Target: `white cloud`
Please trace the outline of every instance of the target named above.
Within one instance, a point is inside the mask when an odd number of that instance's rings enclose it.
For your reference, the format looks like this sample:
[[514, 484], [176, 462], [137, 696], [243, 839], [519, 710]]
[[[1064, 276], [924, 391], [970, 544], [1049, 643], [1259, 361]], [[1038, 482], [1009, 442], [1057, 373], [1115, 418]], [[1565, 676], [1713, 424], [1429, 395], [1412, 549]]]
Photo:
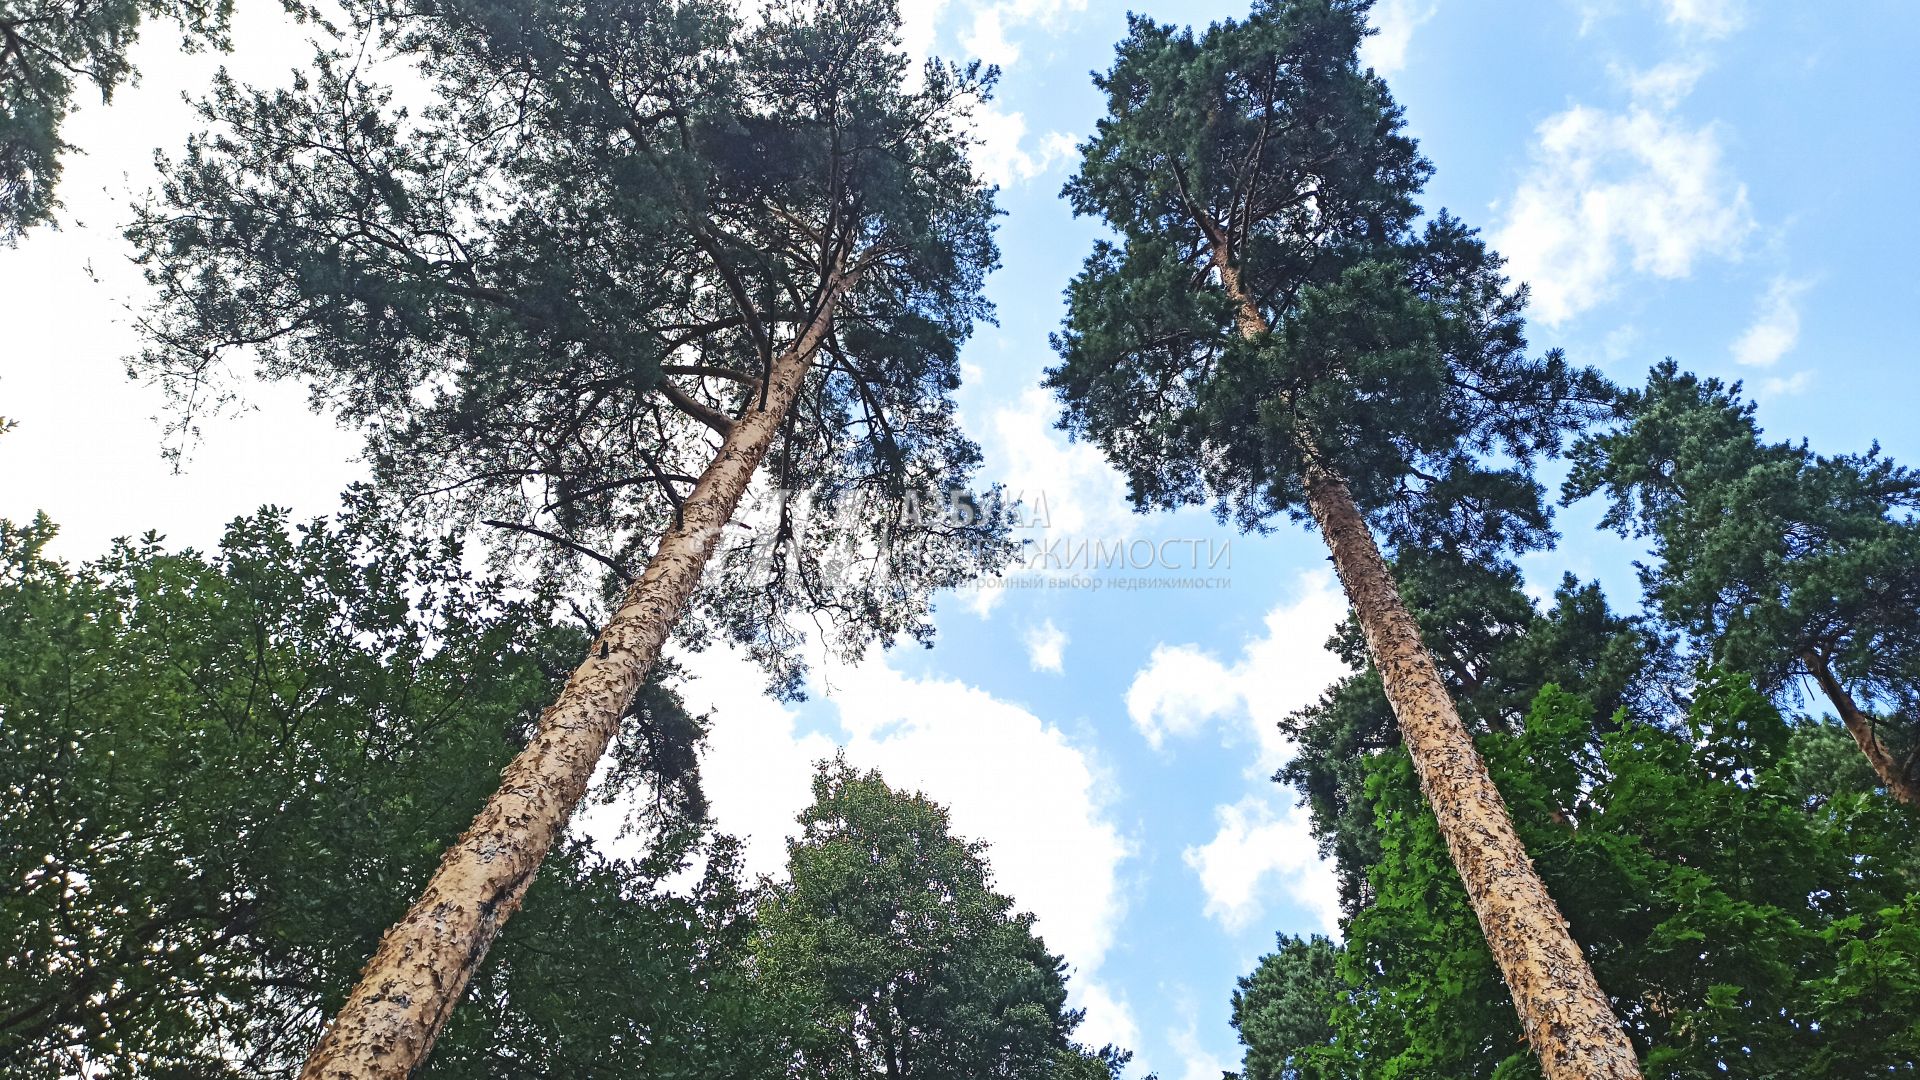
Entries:
[[1507, 205], [1493, 245], [1508, 257], [1510, 275], [1533, 286], [1533, 311], [1544, 323], [1557, 324], [1614, 296], [1628, 271], [1666, 279], [1686, 278], [1701, 258], [1734, 258], [1754, 226], [1744, 185], [1728, 175], [1714, 126], [1692, 126], [1671, 115], [1661, 103], [1637, 102], [1619, 114], [1579, 105], [1548, 118], [1537, 129], [1530, 170]]
[[1094, 1047], [1110, 1045], [1135, 1050], [1141, 1045], [1139, 1028], [1129, 1001], [1098, 980], [1083, 978], [1076, 971], [1069, 987], [1069, 1008], [1084, 1010], [1085, 1016], [1082, 1025], [1075, 1031], [1075, 1038], [1083, 1044]]
[[940, 20], [947, 7], [947, 0], [901, 0], [899, 7], [901, 22], [901, 40], [903, 49], [916, 66], [932, 55]]
[[60, 226], [34, 229], [14, 249], [0, 249], [0, 310], [6, 348], [0, 349], [0, 413], [20, 425], [0, 441], [0, 515], [24, 521], [43, 510], [62, 528], [52, 547], [62, 557], [91, 558], [102, 554], [112, 538], [158, 530], [175, 546], [212, 547], [232, 517], [267, 504], [289, 507], [297, 520], [335, 511], [344, 486], [365, 478], [361, 434], [309, 409], [307, 389], [297, 382], [239, 382], [248, 410], [204, 419], [204, 437], [186, 444], [187, 464], [177, 473], [160, 453], [169, 440], [156, 416], [168, 407], [158, 387], [129, 379], [122, 359], [147, 344], [132, 321], [152, 297], [120, 231], [130, 216], [127, 193], [158, 185], [154, 150], [177, 154], [200, 124], [186, 96], [204, 94], [216, 69], [226, 65], [238, 79], [277, 85], [312, 53], [303, 33], [293, 29], [274, 5], [239, 5], [233, 54], [182, 53], [178, 36], [159, 26], [134, 45], [131, 58], [143, 74], [140, 83], [121, 87], [107, 105], [86, 88], [75, 93], [79, 107], [61, 134], [84, 151], [62, 156]]
[[1204, 913], [1231, 934], [1246, 930], [1282, 894], [1315, 913], [1323, 929], [1337, 929], [1337, 888], [1331, 869], [1320, 861], [1304, 808], [1280, 808], [1291, 796], [1272, 787], [1270, 773], [1292, 756], [1293, 745], [1278, 729], [1279, 720], [1313, 701], [1347, 669], [1324, 644], [1346, 614], [1347, 605], [1330, 572], [1321, 570], [1301, 574], [1293, 597], [1267, 614], [1262, 635], [1246, 643], [1239, 658], [1229, 665], [1194, 645], [1159, 645], [1131, 683], [1126, 697], [1129, 716], [1151, 745], [1160, 749], [1170, 737], [1194, 736], [1215, 721], [1239, 720], [1222, 728], [1221, 740], [1228, 745], [1252, 743], [1257, 749], [1245, 772], [1250, 791], [1237, 802], [1215, 806], [1216, 830], [1210, 841], [1184, 849], [1183, 860], [1199, 879], [1206, 897]]
[[1730, 348], [1736, 363], [1748, 366], [1767, 367], [1774, 364], [1794, 348], [1800, 333], [1799, 297], [1808, 289], [1808, 283], [1781, 275], [1774, 278], [1757, 308], [1755, 320]]
[[[1087, 0], [960, 0], [903, 0], [901, 44], [916, 64], [936, 54], [955, 59], [974, 59], [1006, 69], [1022, 56], [1018, 32], [1031, 28], [1047, 29], [1056, 26], [1064, 16], [1084, 10]], [[974, 155], [976, 166], [989, 182], [1005, 188], [1027, 183], [1052, 172], [1076, 153], [1074, 136], [1054, 130], [1030, 136], [1023, 113], [1002, 111], [989, 101], [976, 105], [971, 127], [978, 142]], [[942, 45], [943, 32], [952, 34], [951, 45]], [[920, 80], [917, 67], [912, 80]]]
[[1705, 59], [1695, 58], [1667, 60], [1648, 69], [1613, 68], [1614, 79], [1627, 89], [1633, 100], [1658, 106], [1663, 109], [1672, 109], [1689, 94], [1708, 68]]
[[[982, 480], [1002, 485], [1006, 500], [1020, 504], [1014, 538], [1030, 545], [1009, 573], [1051, 574], [1084, 570], [1084, 566], [1065, 567], [1043, 556], [1046, 551], [1092, 543], [1110, 546], [1133, 539], [1145, 519], [1129, 510], [1125, 480], [1091, 443], [1069, 441], [1054, 425], [1058, 408], [1052, 396], [1040, 387], [1028, 385], [1012, 402], [989, 408], [965, 406], [967, 427], [979, 435], [985, 461]], [[988, 619], [1005, 596], [1007, 581], [1001, 577], [975, 581], [958, 590], [958, 603], [979, 618]], [[966, 376], [969, 388], [981, 386], [977, 372]]]
[[1008, 68], [1020, 59], [1020, 46], [1008, 39], [1008, 30], [1030, 27], [1050, 29], [1058, 26], [1063, 16], [1084, 11], [1087, 0], [999, 0], [999, 2], [973, 2], [965, 5], [965, 11], [971, 15], [971, 24], [961, 35], [961, 43], [966, 54], [990, 64]]
[[1765, 378], [1759, 385], [1760, 394], [1766, 397], [1789, 396], [1795, 395], [1806, 389], [1813, 382], [1813, 371], [1800, 371], [1787, 376]]
[[1025, 636], [1025, 642], [1032, 670], [1063, 674], [1063, 651], [1069, 640], [1068, 635], [1055, 624], [1051, 618], [1047, 618], [1041, 625], [1029, 628]]
[[[1630, 99], [1627, 108], [1616, 112], [1578, 104], [1547, 118], [1537, 128], [1529, 169], [1506, 204], [1493, 244], [1508, 258], [1511, 277], [1531, 284], [1535, 317], [1554, 325], [1613, 298], [1630, 272], [1669, 280], [1689, 277], [1696, 262], [1706, 258], [1734, 259], [1754, 226], [1745, 185], [1727, 171], [1716, 125], [1691, 123], [1674, 112], [1713, 63], [1705, 42], [1730, 35], [1746, 22], [1745, 0], [1658, 0], [1666, 22], [1680, 37], [1684, 53], [1642, 70], [1612, 65], [1612, 78]], [[1618, 5], [1600, 0], [1581, 3], [1583, 34]]]
[[1154, 647], [1147, 666], [1137, 673], [1126, 694], [1127, 712], [1138, 730], [1156, 750], [1162, 747], [1168, 735], [1187, 736], [1199, 731], [1207, 722], [1233, 711], [1243, 700], [1233, 674], [1225, 665], [1196, 646], [1159, 644]]
[[1141, 518], [1128, 510], [1125, 481], [1095, 446], [1084, 442], [1071, 442], [1053, 425], [1059, 407], [1045, 389], [1030, 386], [1011, 404], [991, 412], [985, 441], [988, 477], [1005, 484], [1009, 498], [1021, 498], [1030, 516], [1044, 515], [1043, 526], [1050, 534], [1080, 539], [1119, 539], [1132, 536]]
[[972, 118], [973, 134], [977, 141], [973, 159], [981, 174], [988, 182], [1003, 187], [1026, 183], [1047, 174], [1077, 153], [1074, 137], [1060, 132], [1047, 132], [1030, 141], [1023, 113], [1001, 111], [990, 102], [977, 105]]
[[[956, 831], [989, 842], [997, 878], [1021, 906], [1034, 911], [1051, 947], [1085, 970], [1096, 968], [1110, 946], [1124, 909], [1117, 869], [1130, 847], [1106, 814], [1106, 785], [1091, 754], [1028, 710], [953, 679], [912, 679], [895, 671], [881, 657], [832, 674], [827, 697], [837, 705], [851, 760], [880, 769], [894, 785], [917, 789], [950, 806]], [[1033, 829], [1035, 821], [1047, 821], [1048, 829]]]
[[1314, 912], [1327, 933], [1338, 932], [1339, 911], [1337, 885], [1331, 868], [1320, 860], [1306, 809], [1298, 804], [1280, 811], [1272, 794], [1252, 794], [1235, 803], [1215, 807], [1217, 834], [1205, 845], [1186, 848], [1183, 861], [1198, 875], [1206, 895], [1205, 914], [1233, 934], [1247, 929], [1265, 912], [1267, 901], [1277, 885], [1298, 904]]
[[1663, 0], [1667, 24], [1683, 32], [1710, 39], [1722, 38], [1735, 32], [1745, 24], [1747, 14], [1744, 0]]
[[961, 44], [965, 54], [996, 66], [1006, 66], [1018, 60], [1019, 48], [1007, 41], [1004, 23], [1007, 8], [997, 5], [979, 9], [970, 28], [963, 37]]
[[1375, 32], [1364, 41], [1360, 50], [1361, 62], [1383, 76], [1390, 75], [1404, 68], [1410, 43], [1415, 30], [1434, 16], [1438, 8], [1438, 0], [1379, 0], [1370, 13], [1369, 20]]
[[1346, 669], [1323, 645], [1346, 614], [1347, 604], [1328, 570], [1302, 573], [1293, 599], [1274, 608], [1265, 618], [1263, 635], [1246, 643], [1240, 658], [1229, 665], [1192, 644], [1156, 646], [1146, 666], [1137, 673], [1126, 694], [1128, 713], [1137, 729], [1157, 749], [1170, 737], [1193, 736], [1214, 720], [1236, 715], [1246, 727], [1223, 733], [1228, 742], [1250, 741], [1260, 749], [1248, 772], [1263, 778], [1291, 756], [1292, 746], [1277, 729], [1280, 719], [1310, 703]]

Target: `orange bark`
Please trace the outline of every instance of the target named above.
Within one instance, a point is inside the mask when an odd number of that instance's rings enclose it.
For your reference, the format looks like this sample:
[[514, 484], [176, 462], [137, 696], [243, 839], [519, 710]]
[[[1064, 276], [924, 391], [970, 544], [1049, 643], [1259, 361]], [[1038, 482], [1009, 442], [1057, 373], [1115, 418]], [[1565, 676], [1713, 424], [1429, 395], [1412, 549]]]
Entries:
[[[1384, 559], [1344, 480], [1315, 464], [1304, 476], [1308, 505], [1328, 545], [1339, 578], [1359, 620], [1420, 783], [1532, 1046], [1549, 1080], [1637, 1080], [1642, 1075], [1632, 1045], [1513, 827], [1511, 816], [1455, 706]], [[1271, 329], [1216, 240], [1216, 268], [1237, 310], [1237, 328], [1247, 339], [1263, 336]], [[1312, 433], [1301, 431], [1298, 439], [1311, 461]]]
[[1814, 678], [1835, 708], [1845, 728], [1852, 737], [1891, 796], [1907, 806], [1920, 806], [1920, 789], [1900, 766], [1892, 753], [1878, 737], [1873, 719], [1860, 709], [1849, 692], [1833, 673], [1826, 659], [1816, 652], [1810, 650], [1801, 656]]

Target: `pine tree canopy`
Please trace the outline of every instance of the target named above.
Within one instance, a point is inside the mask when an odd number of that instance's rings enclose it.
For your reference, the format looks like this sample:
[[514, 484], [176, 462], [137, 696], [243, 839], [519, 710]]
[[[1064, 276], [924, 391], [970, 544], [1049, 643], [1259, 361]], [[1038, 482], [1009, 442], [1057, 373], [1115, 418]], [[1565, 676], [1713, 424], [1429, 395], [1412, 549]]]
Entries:
[[805, 0], [776, 4], [750, 26], [711, 0], [452, 2], [358, 5], [350, 37], [278, 91], [220, 82], [200, 105], [207, 127], [167, 169], [167, 184], [129, 230], [159, 299], [147, 325], [156, 344], [135, 361], [191, 413], [229, 392], [232, 364], [311, 386], [315, 401], [365, 430], [376, 482], [425, 511], [499, 526], [510, 553], [539, 555], [554, 569], [591, 559], [620, 579], [633, 576], [740, 409], [759, 398], [773, 357], [821, 318], [832, 328], [766, 467], [761, 504], [727, 537], [688, 635], [725, 634], [755, 650], [789, 691], [799, 679], [786, 612], [827, 614], [849, 651], [871, 638], [929, 634], [927, 592], [997, 566], [1009, 551], [994, 523], [925, 513], [923, 501], [969, 488], [979, 451], [955, 426], [956, 349], [989, 310], [979, 287], [995, 260], [992, 193], [973, 173], [961, 124], [993, 73], [932, 63], [913, 72], [897, 48], [897, 13], [887, 0]]
[[27, 229], [54, 221], [62, 156], [73, 150], [60, 135], [82, 81], [91, 84], [105, 104], [116, 89], [137, 75], [127, 55], [146, 18], [165, 18], [179, 25], [184, 49], [227, 48], [232, 0], [0, 0], [0, 247], [12, 247]]
[[1653, 368], [1646, 388], [1622, 396], [1617, 425], [1584, 437], [1574, 450], [1575, 467], [1564, 488], [1569, 500], [1603, 492], [1609, 503], [1603, 523], [1626, 535], [1650, 538], [1655, 558], [1639, 570], [1650, 606], [1686, 633], [1707, 661], [1755, 674], [1762, 688], [1785, 703], [1805, 702], [1804, 678], [1827, 668], [1864, 709], [1879, 711], [1875, 732], [1892, 750], [1900, 774], [1913, 779], [1920, 736], [1920, 569], [1920, 475], [1891, 461], [1875, 446], [1862, 454], [1821, 456], [1804, 444], [1766, 443], [1740, 387], [1683, 373], [1671, 360]]
[[[1416, 200], [1429, 172], [1384, 84], [1355, 59], [1368, 4], [1349, 0], [1273, 0], [1197, 34], [1134, 16], [1111, 70], [1095, 79], [1108, 104], [1066, 194], [1077, 213], [1098, 216], [1111, 228], [1068, 289], [1069, 312], [1049, 381], [1065, 405], [1064, 427], [1097, 443], [1129, 478], [1131, 498], [1139, 508], [1214, 502], [1220, 514], [1256, 529], [1278, 512], [1303, 513], [1305, 466], [1317, 461], [1347, 482], [1357, 502], [1401, 541], [1424, 532], [1394, 525], [1446, 526], [1437, 538], [1463, 549], [1543, 543], [1536, 489], [1524, 466], [1559, 440], [1606, 390], [1597, 374], [1569, 366], [1557, 352], [1530, 356], [1522, 332], [1523, 291], [1509, 288], [1496, 257], [1470, 228], [1443, 212], [1424, 220]], [[1249, 297], [1271, 331], [1245, 338], [1232, 294]], [[1424, 502], [1425, 518], [1403, 517]]]

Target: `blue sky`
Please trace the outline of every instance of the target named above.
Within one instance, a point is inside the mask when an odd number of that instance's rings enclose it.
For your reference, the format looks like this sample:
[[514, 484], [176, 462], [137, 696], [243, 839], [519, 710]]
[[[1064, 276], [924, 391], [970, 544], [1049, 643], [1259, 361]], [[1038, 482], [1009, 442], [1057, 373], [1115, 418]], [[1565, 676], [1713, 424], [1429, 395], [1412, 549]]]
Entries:
[[[982, 161], [1004, 183], [1003, 268], [990, 282], [1001, 320], [970, 343], [963, 411], [996, 476], [1050, 510], [1040, 541], [1200, 540], [1203, 551], [1229, 547], [1211, 589], [1119, 589], [1118, 575], [1040, 575], [945, 601], [936, 647], [818, 665], [809, 703], [785, 708], [757, 695], [758, 677], [725, 653], [691, 658], [690, 700], [716, 710], [708, 776], [722, 828], [749, 835], [755, 868], [777, 870], [784, 827], [804, 801], [808, 764], [843, 744], [854, 759], [952, 804], [959, 829], [990, 841], [1001, 881], [1072, 963], [1090, 1037], [1124, 1041], [1167, 1080], [1213, 1077], [1239, 1060], [1225, 1017], [1232, 983], [1280, 931], [1326, 930], [1332, 889], [1289, 794], [1264, 779], [1287, 753], [1271, 722], [1314, 697], [1338, 669], [1319, 647], [1342, 612], [1317, 538], [1284, 523], [1269, 537], [1235, 537], [1202, 513], [1140, 518], [1126, 513], [1118, 480], [1091, 449], [1062, 441], [1039, 381], [1061, 294], [1098, 227], [1072, 218], [1056, 194], [1101, 106], [1086, 73], [1107, 66], [1125, 8], [1092, 0], [911, 0], [909, 43], [947, 55], [980, 55], [1004, 68], [999, 97], [981, 119]], [[1388, 78], [1437, 172], [1427, 199], [1482, 227], [1536, 290], [1532, 338], [1632, 383], [1661, 357], [1750, 385], [1770, 433], [1842, 452], [1879, 440], [1900, 460], [1920, 461], [1914, 314], [1920, 311], [1920, 230], [1909, 204], [1920, 161], [1915, 119], [1920, 6], [1891, 0], [1822, 6], [1735, 0], [1549, 0], [1527, 5], [1456, 0], [1382, 0], [1368, 57]], [[61, 553], [86, 558], [113, 536], [157, 527], [180, 543], [209, 543], [222, 521], [267, 501], [321, 514], [357, 469], [354, 438], [308, 412], [296, 387], [256, 390], [253, 411], [210, 425], [184, 476], [159, 461], [158, 394], [124, 379], [119, 360], [135, 343], [124, 307], [141, 296], [112, 225], [125, 218], [121, 190], [147, 182], [152, 148], [177, 145], [188, 124], [178, 93], [204, 84], [213, 59], [177, 57], [161, 30], [141, 50], [146, 83], [78, 116], [69, 137], [90, 152], [69, 167], [67, 226], [0, 253], [0, 412], [22, 425], [0, 442], [0, 515], [45, 509], [66, 527]], [[1596, 507], [1565, 512], [1561, 549], [1526, 561], [1531, 580], [1550, 587], [1564, 569], [1603, 580], [1617, 604], [1633, 603], [1632, 544], [1592, 531]], [[243, 11], [239, 73], [270, 82], [300, 57], [299, 36], [258, 4]], [[1143, 9], [1160, 20], [1195, 23], [1242, 14], [1243, 7], [1161, 3]]]

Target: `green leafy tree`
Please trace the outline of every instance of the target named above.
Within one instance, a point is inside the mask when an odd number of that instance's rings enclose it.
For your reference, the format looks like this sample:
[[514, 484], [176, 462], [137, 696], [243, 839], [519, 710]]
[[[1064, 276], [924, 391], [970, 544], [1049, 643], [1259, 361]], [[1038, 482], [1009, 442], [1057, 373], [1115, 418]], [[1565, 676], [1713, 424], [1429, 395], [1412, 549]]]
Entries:
[[145, 19], [164, 18], [177, 23], [189, 52], [204, 47], [227, 48], [232, 0], [5, 0], [0, 3], [0, 246], [13, 246], [27, 229], [53, 220], [62, 156], [74, 149], [61, 138], [61, 126], [72, 111], [79, 83], [90, 83], [106, 103], [116, 88], [138, 77], [127, 56]]
[[[1682, 730], [1672, 731], [1626, 718], [1610, 731], [1595, 723], [1589, 704], [1554, 687], [1542, 692], [1521, 731], [1485, 736], [1487, 758], [1529, 845], [1623, 1018], [1651, 1077], [1669, 1078], [1910, 1075], [1920, 1054], [1920, 880], [1914, 876], [1911, 831], [1903, 809], [1870, 788], [1836, 785], [1830, 764], [1835, 729], [1788, 723], [1747, 681], [1709, 672], [1697, 689]], [[1381, 856], [1372, 873], [1375, 902], [1349, 920], [1333, 991], [1318, 970], [1264, 961], [1262, 968], [1288, 981], [1269, 998], [1328, 1002], [1333, 1038], [1323, 1045], [1289, 1037], [1300, 1025], [1248, 1046], [1250, 1071], [1257, 1054], [1299, 1054], [1305, 1076], [1506, 1078], [1538, 1075], [1510, 1009], [1493, 958], [1471, 932], [1475, 916], [1457, 879], [1441, 861], [1442, 842], [1403, 752], [1395, 751], [1372, 760], [1365, 793], [1381, 835]]]
[[[1598, 586], [1566, 577], [1544, 610], [1525, 593], [1519, 570], [1507, 561], [1471, 562], [1440, 552], [1408, 550], [1394, 560], [1395, 576], [1465, 723], [1473, 733], [1519, 731], [1534, 698], [1546, 685], [1557, 685], [1597, 703], [1596, 721], [1607, 726], [1618, 709], [1649, 722], [1662, 722], [1672, 713], [1681, 673], [1670, 642], [1642, 619], [1614, 614]], [[1378, 838], [1363, 789], [1371, 756], [1401, 745], [1392, 711], [1358, 625], [1350, 618], [1329, 644], [1355, 672], [1328, 689], [1319, 700], [1281, 722], [1298, 750], [1273, 778], [1303, 794], [1322, 853], [1333, 860], [1345, 912], [1350, 915], [1368, 903], [1368, 874], [1378, 857]]]
[[874, 772], [861, 772], [838, 759], [822, 764], [813, 781], [814, 802], [801, 816], [802, 834], [789, 844], [789, 880], [773, 888], [762, 906], [755, 967], [770, 990], [803, 1016], [792, 1075], [813, 1080], [857, 1080], [868, 1077], [974, 1080], [978, 1078], [1106, 1078], [1117, 1076], [1128, 1055], [1110, 1048], [1091, 1052], [1071, 1040], [1082, 1014], [1066, 1007], [1065, 965], [1034, 932], [1032, 914], [1014, 913], [1011, 900], [994, 890], [984, 845], [951, 836], [946, 809], [919, 795], [896, 792]]
[[[150, 535], [76, 568], [46, 557], [47, 521], [0, 530], [0, 878], [0, 1077], [291, 1077], [368, 952], [524, 739], [585, 632], [553, 623], [542, 605], [461, 573], [458, 545], [399, 531], [363, 505], [337, 522], [292, 529], [273, 511], [234, 521], [215, 552], [171, 551]], [[729, 843], [707, 841], [687, 776], [650, 768], [633, 746], [630, 770], [603, 793], [658, 810], [642, 823], [661, 839], [644, 861], [608, 861], [569, 841], [549, 859], [517, 922], [480, 970], [426, 1077], [772, 1075], [773, 1036], [743, 967], [751, 936], [750, 902]], [[634, 728], [699, 736], [669, 690], [653, 684]], [[704, 878], [683, 896], [660, 886], [696, 854], [709, 860]]]
[[1415, 199], [1429, 172], [1384, 84], [1356, 60], [1368, 5], [1362, 0], [1261, 0], [1245, 21], [1217, 23], [1198, 34], [1134, 17], [1112, 68], [1096, 80], [1109, 105], [1066, 192], [1077, 212], [1099, 216], [1110, 228], [1068, 290], [1069, 311], [1049, 381], [1064, 403], [1066, 428], [1097, 443], [1126, 475], [1137, 507], [1210, 503], [1247, 529], [1264, 529], [1280, 514], [1312, 518], [1324, 535], [1398, 724], [1535, 1050], [1553, 1077], [1622, 1078], [1639, 1075], [1632, 1053], [1602, 991], [1532, 866], [1374, 538], [1376, 527], [1400, 550], [1436, 543], [1480, 555], [1544, 541], [1539, 492], [1527, 465], [1552, 451], [1606, 389], [1595, 374], [1570, 368], [1558, 354], [1528, 355], [1522, 331], [1523, 294], [1508, 287], [1498, 260], [1464, 224], [1443, 213], [1423, 222]]
[[354, 48], [323, 57], [288, 89], [265, 93], [220, 83], [203, 105], [210, 127], [169, 170], [168, 187], [131, 230], [160, 298], [142, 367], [191, 402], [220, 396], [226, 357], [242, 352], [267, 376], [303, 380], [346, 420], [363, 426], [379, 486], [427, 511], [482, 519], [549, 552], [598, 563], [621, 584], [609, 621], [491, 800], [381, 947], [311, 1064], [308, 1076], [405, 1076], [424, 1059], [467, 978], [554, 844], [669, 634], [736, 640], [769, 664], [777, 690], [798, 692], [795, 611], [821, 614], [830, 644], [852, 653], [872, 639], [930, 635], [929, 595], [1009, 556], [1003, 523], [987, 515], [930, 515], [917, 495], [967, 488], [979, 454], [954, 424], [958, 345], [988, 310], [979, 288], [994, 260], [992, 194], [969, 166], [964, 114], [988, 87], [982, 72], [933, 63], [910, 79], [890, 0], [782, 0], [749, 25], [714, 0], [451, 0], [427, 5], [355, 4], [376, 57], [419, 68], [428, 106], [409, 111], [368, 75], [383, 68]]
[[1603, 523], [1627, 535], [1651, 537], [1656, 561], [1640, 568], [1649, 603], [1690, 637], [1707, 661], [1755, 673], [1763, 690], [1783, 701], [1798, 702], [1805, 677], [1819, 687], [1887, 790], [1908, 806], [1920, 806], [1920, 524], [1920, 473], [1898, 466], [1874, 448], [1860, 455], [1818, 456], [1803, 443], [1766, 443], [1740, 388], [1681, 372], [1671, 360], [1653, 368], [1647, 387], [1623, 396], [1616, 427], [1581, 439], [1564, 493], [1570, 499], [1605, 491], [1610, 504]]

